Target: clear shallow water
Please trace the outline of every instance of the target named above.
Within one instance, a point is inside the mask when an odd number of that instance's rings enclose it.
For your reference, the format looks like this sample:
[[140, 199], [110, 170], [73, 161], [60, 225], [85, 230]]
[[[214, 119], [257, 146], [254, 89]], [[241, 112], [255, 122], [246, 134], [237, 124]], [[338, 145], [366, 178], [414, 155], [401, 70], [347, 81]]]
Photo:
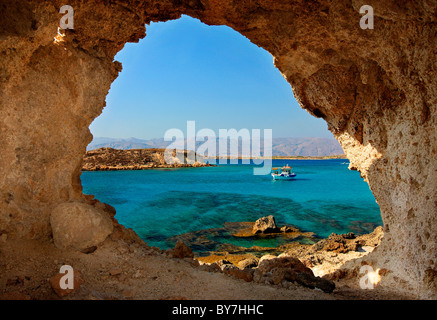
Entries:
[[[358, 172], [348, 170], [345, 160], [273, 160], [273, 166], [278, 167], [289, 164], [297, 175], [294, 181], [272, 181], [271, 176], [253, 176], [253, 165], [225, 165], [214, 167], [148, 170], [138, 171], [84, 172], [81, 177], [85, 193], [95, 195], [97, 199], [115, 207], [117, 211], [116, 217], [120, 223], [135, 230], [149, 245], [165, 249], [174, 246], [174, 239], [168, 239], [176, 235], [212, 228], [221, 228], [225, 222], [254, 221], [263, 216], [274, 215], [278, 225], [291, 224], [304, 231], [310, 231], [321, 237], [326, 237], [333, 233], [342, 233], [353, 232], [357, 234], [371, 232], [375, 226], [382, 225], [379, 207], [368, 187]], [[247, 247], [255, 245], [262, 246], [276, 246], [276, 239], [241, 239], [221, 234], [221, 241]]]

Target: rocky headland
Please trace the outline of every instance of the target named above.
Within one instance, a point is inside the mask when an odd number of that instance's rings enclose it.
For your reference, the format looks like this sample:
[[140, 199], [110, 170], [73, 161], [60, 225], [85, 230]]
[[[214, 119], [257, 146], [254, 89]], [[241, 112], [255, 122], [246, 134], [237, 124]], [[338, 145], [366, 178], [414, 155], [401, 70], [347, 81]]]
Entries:
[[[125, 150], [109, 148], [100, 148], [95, 150], [87, 151], [84, 157], [82, 169], [84, 171], [105, 171], [128, 170], [141, 170], [163, 168], [177, 168], [200, 167], [207, 167], [212, 165], [205, 163], [203, 159], [192, 151], [180, 150], [174, 150], [171, 159], [170, 163], [167, 163], [164, 156], [165, 149], [135, 149]], [[189, 158], [195, 159], [190, 163]]]

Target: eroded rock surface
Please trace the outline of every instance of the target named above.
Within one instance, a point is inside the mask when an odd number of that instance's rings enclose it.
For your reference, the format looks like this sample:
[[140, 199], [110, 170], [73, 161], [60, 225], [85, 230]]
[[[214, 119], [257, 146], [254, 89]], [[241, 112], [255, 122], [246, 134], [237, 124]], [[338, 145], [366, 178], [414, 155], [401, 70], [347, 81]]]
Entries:
[[170, 256], [173, 256], [171, 257], [181, 259], [188, 258], [192, 258], [195, 256], [194, 255], [190, 247], [189, 247], [184, 243], [182, 241], [178, 241], [175, 246], [172, 250], [169, 250]]
[[[225, 0], [179, 1], [174, 0], [112, 1], [110, 5], [97, 1], [68, 1], [75, 10], [75, 29], [63, 31], [57, 36], [61, 2], [54, 0], [41, 2], [30, 0], [15, 2], [0, 0], [0, 165], [0, 231], [11, 239], [47, 239], [51, 236], [50, 215], [54, 208], [66, 202], [85, 202], [80, 179], [83, 155], [92, 137], [87, 127], [101, 113], [110, 86], [121, 70], [121, 64], [112, 59], [127, 42], [135, 42], [145, 37], [145, 23], [179, 18], [184, 13], [211, 25], [226, 25], [239, 32], [272, 54], [275, 65], [291, 85], [300, 105], [315, 116], [323, 118], [339, 141], [351, 162], [350, 168], [359, 170], [368, 183], [380, 207], [385, 227], [385, 236], [379, 249], [368, 256], [376, 266], [389, 269], [405, 282], [404, 287], [424, 297], [436, 297], [437, 293], [429, 278], [437, 269], [437, 130], [436, 21], [437, 1], [400, 1], [390, 0], [348, 1], [265, 0], [244, 2]], [[375, 26], [373, 30], [360, 28], [360, 7], [364, 4], [374, 6]]]
[[280, 230], [276, 225], [275, 219], [273, 215], [269, 215], [271, 216], [261, 218], [256, 221], [253, 227], [253, 233], [256, 234], [260, 233], [264, 234], [269, 233], [274, 233], [279, 231]]
[[298, 259], [294, 257], [277, 257], [270, 259], [264, 259], [260, 261], [258, 267], [255, 271], [253, 276], [254, 282], [271, 283], [276, 285], [281, 284], [284, 282], [296, 282], [299, 284], [312, 289], [317, 288], [329, 293], [335, 289], [335, 285], [332, 281], [314, 276], [312, 270], [307, 267]]
[[113, 224], [107, 213], [87, 204], [79, 203], [65, 203], [56, 207], [51, 214], [50, 221], [55, 245], [60, 248], [65, 248], [70, 247], [79, 250], [83, 250], [97, 245], [103, 242], [113, 231]]

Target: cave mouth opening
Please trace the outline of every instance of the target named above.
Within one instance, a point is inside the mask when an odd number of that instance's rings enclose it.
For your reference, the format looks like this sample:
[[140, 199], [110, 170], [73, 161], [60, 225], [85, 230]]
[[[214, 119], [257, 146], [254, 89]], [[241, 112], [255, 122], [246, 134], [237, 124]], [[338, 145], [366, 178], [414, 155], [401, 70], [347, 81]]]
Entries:
[[[0, 230], [11, 239], [51, 239], [55, 241], [71, 230], [67, 214], [75, 208], [83, 213], [100, 211], [82, 205], [89, 200], [83, 195], [80, 174], [84, 150], [92, 138], [88, 130], [91, 123], [100, 113], [110, 86], [120, 71], [120, 66], [112, 59], [126, 42], [133, 42], [145, 36], [145, 23], [175, 19], [185, 13], [211, 25], [228, 25], [273, 54], [277, 68], [283, 73], [303, 107], [324, 117], [344, 147], [353, 165], [369, 183], [380, 206], [385, 225], [385, 235], [380, 250], [366, 258], [366, 262], [374, 262], [392, 272], [390, 285], [416, 292], [424, 297], [435, 297], [436, 251], [435, 183], [436, 172], [432, 161], [435, 154], [435, 110], [429, 106], [435, 105], [435, 28], [432, 6], [392, 6], [389, 2], [376, 5], [375, 30], [362, 30], [359, 26], [360, 10], [358, 2], [312, 3], [297, 1], [275, 5], [265, 2], [224, 3], [215, 1], [198, 2], [172, 1], [163, 4], [152, 1], [131, 2], [129, 6], [117, 2], [110, 6], [94, 1], [78, 2], [75, 8], [76, 30], [66, 32], [65, 40], [53, 46], [53, 38], [61, 17], [54, 3], [29, 2], [6, 6], [3, 33], [0, 85], [2, 105], [2, 173], [1, 186], [3, 198], [0, 219]], [[84, 219], [77, 226], [79, 232], [71, 232], [73, 240], [84, 233]], [[105, 228], [101, 234], [108, 235], [111, 228]], [[55, 215], [59, 216], [58, 225], [53, 225]], [[100, 236], [93, 244], [101, 243]]]
[[[272, 128], [277, 140], [276, 152], [301, 152], [296, 156], [323, 156], [342, 151], [337, 141], [333, 142], [324, 120], [315, 118], [299, 107], [292, 94], [290, 86], [273, 64], [271, 55], [228, 27], [213, 27], [205, 25], [198, 20], [184, 16], [177, 20], [150, 24], [148, 36], [138, 44], [128, 44], [115, 58], [123, 63], [123, 70], [112, 86], [107, 98], [107, 106], [100, 117], [93, 122], [90, 129], [95, 138], [88, 148], [110, 147], [124, 149], [165, 148], [168, 143], [157, 137], [164, 135], [166, 129], [175, 127], [183, 128], [185, 121], [195, 120], [199, 127], [207, 127], [217, 132], [221, 128]], [[341, 234], [351, 232], [358, 234], [370, 233], [377, 226], [382, 224], [380, 211], [366, 183], [359, 178], [359, 173], [347, 170], [347, 159], [342, 159], [316, 160], [275, 159], [272, 166], [292, 165], [298, 173], [298, 179], [289, 183], [272, 183], [270, 175], [258, 178], [250, 174], [254, 163], [192, 169], [97, 172], [82, 172], [81, 179], [85, 194], [91, 194], [101, 201], [116, 207], [118, 222], [134, 230], [147, 244], [164, 249], [171, 248], [179, 238], [201, 255], [228, 247], [237, 248], [266, 247], [266, 252], [258, 250], [257, 254], [263, 254], [288, 242], [290, 237], [236, 237], [235, 223], [252, 222], [264, 216], [274, 215], [278, 226], [293, 225], [304, 233], [315, 232], [315, 237], [301, 235], [298, 241], [308, 244], [335, 233]], [[332, 187], [333, 178], [338, 179], [336, 187]], [[288, 143], [296, 143], [287, 149]], [[237, 175], [245, 179], [235, 179]]]

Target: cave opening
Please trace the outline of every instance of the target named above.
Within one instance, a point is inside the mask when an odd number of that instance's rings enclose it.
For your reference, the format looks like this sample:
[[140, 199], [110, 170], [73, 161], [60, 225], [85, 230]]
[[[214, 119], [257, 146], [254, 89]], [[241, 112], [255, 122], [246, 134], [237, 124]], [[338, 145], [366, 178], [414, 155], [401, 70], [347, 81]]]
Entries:
[[[293, 165], [298, 174], [297, 180], [289, 183], [272, 182], [271, 176], [253, 176], [250, 171], [255, 163], [244, 164], [241, 159], [236, 166], [229, 164], [211, 168], [137, 170], [83, 172], [81, 176], [84, 193], [94, 195], [98, 199], [115, 207], [117, 211], [116, 218], [121, 224], [132, 229], [148, 244], [164, 249], [172, 248], [177, 240], [182, 240], [200, 255], [228, 250], [253, 252], [252, 247], [267, 248], [254, 253], [259, 255], [280, 250], [271, 250], [290, 243], [290, 236], [242, 237], [237, 236], [246, 222], [253, 222], [265, 216], [274, 215], [278, 226], [296, 226], [300, 233], [294, 236], [300, 243], [311, 244], [334, 233], [342, 234], [353, 232], [359, 235], [371, 232], [382, 223], [379, 208], [367, 185], [356, 172], [349, 171], [346, 157], [323, 160], [305, 160], [305, 156], [327, 156], [340, 155], [344, 152], [328, 130], [325, 121], [315, 118], [301, 108], [292, 93], [290, 86], [273, 64], [272, 56], [229, 27], [223, 26], [208, 26], [193, 18], [185, 16], [177, 20], [151, 24], [147, 29], [147, 37], [138, 44], [129, 44], [115, 57], [123, 64], [123, 70], [111, 87], [103, 113], [89, 127], [95, 138], [88, 147], [89, 151], [103, 147], [126, 149], [165, 148], [170, 144], [162, 139], [166, 130], [174, 127], [183, 129], [186, 121], [195, 120], [197, 126], [218, 132], [222, 128], [272, 128], [274, 137], [273, 156], [283, 156], [273, 160], [273, 166]], [[337, 178], [336, 187], [332, 187], [332, 180]], [[286, 159], [289, 155], [303, 158]]]
[[[168, 1], [164, 3], [153, 1], [103, 3], [94, 1], [74, 1], [75, 29], [66, 31], [62, 41], [53, 41], [61, 16], [56, 3], [27, 1], [5, 6], [2, 35], [0, 88], [1, 92], [2, 170], [1, 187], [3, 198], [0, 214], [0, 231], [2, 240], [26, 239], [51, 241], [59, 248], [69, 247], [79, 250], [103, 244], [104, 239], [120, 238], [121, 225], [110, 219], [115, 211], [98, 201], [84, 195], [80, 177], [84, 152], [92, 137], [89, 131], [90, 124], [101, 113], [109, 88], [121, 70], [121, 65], [113, 59], [125, 44], [145, 37], [145, 27], [149, 22], [177, 19], [183, 14], [197, 18], [209, 25], [227, 25], [274, 55], [275, 65], [291, 86], [301, 106], [317, 116], [323, 117], [347, 153], [352, 168], [358, 170], [370, 186], [380, 207], [384, 225], [384, 238], [377, 251], [347, 268], [356, 275], [360, 265], [365, 263], [388, 271], [381, 282], [393, 289], [400, 287], [421, 297], [435, 297], [436, 251], [436, 196], [435, 144], [436, 138], [435, 95], [435, 25], [434, 6], [394, 6], [388, 1], [375, 3], [375, 29], [369, 30], [360, 29], [360, 6], [359, 2], [341, 1], [333, 3], [296, 1], [278, 4], [269, 2], [201, 1]], [[90, 223], [89, 214], [96, 217], [97, 224]], [[158, 201], [155, 207], [159, 208], [163, 203]]]

